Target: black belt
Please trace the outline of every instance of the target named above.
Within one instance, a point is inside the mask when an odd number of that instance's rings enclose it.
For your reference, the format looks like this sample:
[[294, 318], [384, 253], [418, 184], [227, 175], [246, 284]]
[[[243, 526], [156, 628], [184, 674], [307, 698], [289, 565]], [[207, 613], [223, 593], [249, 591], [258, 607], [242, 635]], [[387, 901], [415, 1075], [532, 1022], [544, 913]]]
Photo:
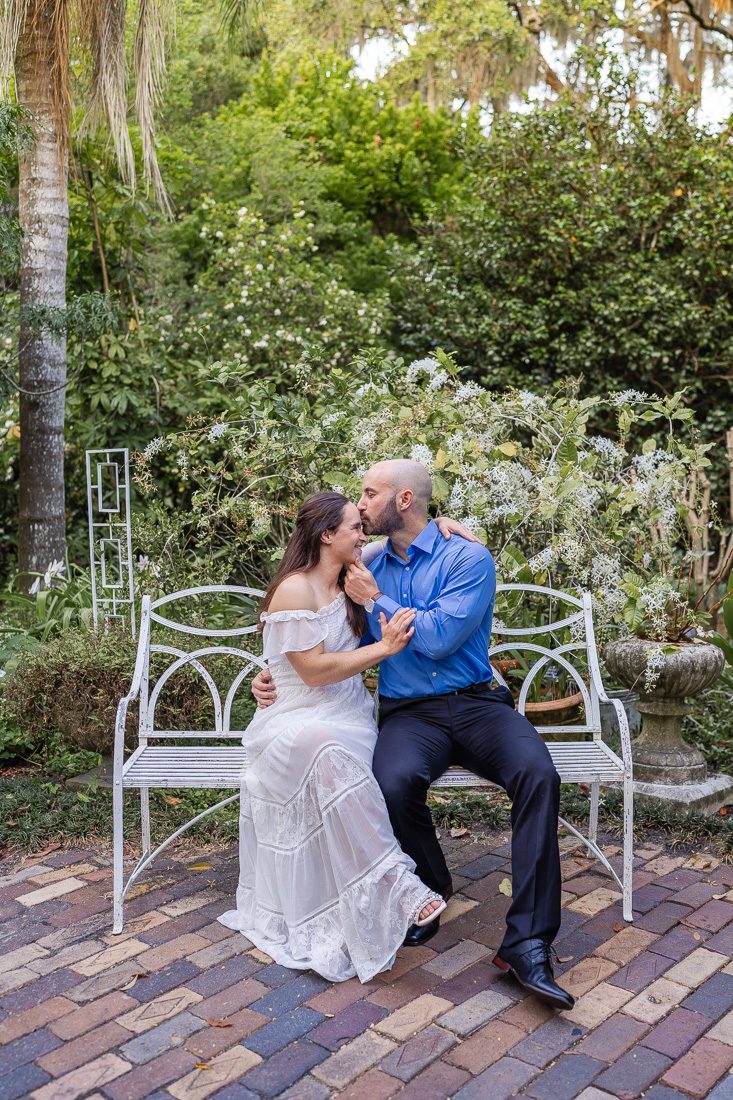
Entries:
[[473, 684], [446, 692], [416, 697], [391, 697], [385, 696], [380, 693], [379, 698], [387, 702], [413, 702], [443, 698], [455, 695], [476, 695], [488, 690], [500, 689], [503, 686], [496, 680], [492, 679], [491, 681], [482, 682]]

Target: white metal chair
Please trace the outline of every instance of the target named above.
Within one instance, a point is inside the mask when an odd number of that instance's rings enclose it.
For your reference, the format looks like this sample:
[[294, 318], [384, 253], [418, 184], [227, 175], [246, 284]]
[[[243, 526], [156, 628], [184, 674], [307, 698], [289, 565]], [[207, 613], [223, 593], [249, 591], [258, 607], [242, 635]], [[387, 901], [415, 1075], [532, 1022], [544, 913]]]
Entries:
[[[582, 698], [584, 722], [576, 724], [541, 725], [539, 733], [574, 735], [573, 739], [548, 742], [548, 748], [562, 782], [590, 785], [590, 817], [587, 837], [562, 818], [561, 823], [606, 867], [622, 891], [624, 920], [632, 922], [633, 826], [633, 794], [631, 746], [627, 715], [619, 700], [608, 698], [601, 678], [593, 624], [591, 595], [586, 591], [577, 596], [547, 587], [525, 584], [503, 584], [497, 586], [497, 594], [516, 592], [536, 594], [547, 609], [539, 625], [515, 628], [494, 624], [490, 658], [525, 656], [532, 662], [523, 680], [517, 704], [518, 710], [524, 714], [532, 684], [552, 667], [561, 668]], [[623, 852], [622, 875], [618, 875], [597, 843], [600, 784], [621, 784], [623, 789]], [[602, 740], [600, 702], [613, 704], [618, 719], [621, 757]], [[468, 787], [485, 786], [487, 782], [465, 769], [453, 767], [432, 786], [439, 787]], [[571, 641], [557, 643], [558, 634], [571, 635]], [[494, 675], [502, 684], [506, 682], [501, 673], [495, 670]], [[567, 609], [553, 619], [557, 605]], [[578, 663], [583, 657], [586, 668], [580, 670]], [[542, 635], [546, 644], [532, 641]]]
[[[114, 748], [113, 800], [114, 838], [113, 933], [123, 931], [123, 900], [138, 876], [169, 844], [198, 821], [238, 798], [246, 751], [241, 744], [243, 731], [230, 729], [232, 708], [238, 691], [248, 677], [264, 666], [261, 657], [238, 647], [224, 644], [186, 650], [152, 641], [154, 624], [179, 634], [210, 639], [233, 639], [257, 632], [256, 624], [228, 629], [215, 629], [187, 624], [161, 615], [158, 610], [194, 597], [229, 594], [260, 600], [262, 591], [240, 586], [204, 586], [170, 594], [152, 602], [150, 596], [142, 597], [140, 631], [131, 691], [118, 703]], [[206, 730], [156, 729], [156, 707], [163, 689], [170, 678], [188, 665], [198, 672], [211, 695], [214, 713], [213, 728]], [[151, 851], [149, 788], [173, 788], [236, 789], [238, 791], [192, 818]], [[132, 787], [140, 790], [142, 833], [142, 854], [127, 880], [123, 882], [123, 791]], [[205, 663], [208, 658], [226, 655], [243, 663], [231, 682], [222, 705], [220, 690]], [[130, 704], [139, 700], [139, 723], [138, 746], [125, 762], [124, 758], [126, 717]], [[150, 654], [166, 654], [172, 659], [154, 684], [150, 683]], [[237, 743], [222, 746], [222, 739]], [[172, 743], [181, 740], [188, 742], [182, 746]]]

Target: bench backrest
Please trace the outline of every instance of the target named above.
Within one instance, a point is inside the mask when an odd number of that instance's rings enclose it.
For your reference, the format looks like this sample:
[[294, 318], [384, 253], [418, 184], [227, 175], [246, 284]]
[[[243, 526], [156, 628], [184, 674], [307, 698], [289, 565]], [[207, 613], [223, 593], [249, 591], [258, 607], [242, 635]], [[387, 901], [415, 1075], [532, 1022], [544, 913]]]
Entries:
[[[232, 585], [210, 585], [176, 592], [153, 601], [149, 596], [142, 597], [139, 650], [144, 655], [140, 699], [140, 738], [241, 738], [242, 729], [231, 729], [232, 708], [239, 691], [263, 665], [256, 610], [263, 593], [258, 589]], [[520, 666], [509, 670], [494, 669], [497, 680], [519, 690], [517, 705], [523, 714], [537, 684], [548, 679], [562, 681], [561, 695], [578, 694], [582, 708], [582, 720], [567, 721], [567, 711], [560, 711], [565, 721], [553, 722], [545, 709], [541, 721], [543, 733], [600, 734], [599, 698], [593, 681], [600, 681], [589, 592], [574, 595], [547, 587], [523, 584], [501, 584], [497, 586], [497, 608], [490, 650], [492, 662], [509, 659]], [[156, 714], [162, 693], [175, 675], [189, 669], [196, 671], [212, 698], [213, 720], [206, 729], [173, 729], [156, 727]], [[243, 600], [252, 622], [247, 625], [215, 628], [192, 623], [191, 601], [218, 596]], [[218, 660], [234, 667], [225, 690], [219, 670], [210, 667]], [[152, 681], [151, 658], [155, 654], [169, 658], [163, 670]], [[527, 605], [530, 592], [534, 619], [529, 625], [515, 625], [528, 616]], [[502, 621], [502, 603], [509, 606], [509, 623]], [[181, 646], [172, 643], [171, 634], [181, 636]], [[197, 637], [215, 644], [195, 645]], [[193, 648], [184, 648], [188, 639], [194, 638]], [[246, 638], [248, 644], [227, 644]], [[538, 721], [530, 706], [529, 719]], [[163, 631], [166, 640], [155, 640]], [[590, 675], [594, 665], [597, 676]]]
[[[516, 705], [523, 714], [540, 685], [558, 684], [557, 698], [533, 713], [531, 704], [527, 716], [541, 727], [543, 733], [593, 733], [597, 738], [601, 729], [599, 700], [596, 685], [600, 680], [592, 614], [592, 600], [589, 591], [572, 594], [545, 586], [511, 583], [497, 585], [497, 596], [490, 652], [496, 678], [511, 687], [520, 687]], [[520, 668], [506, 670], [496, 669], [496, 661], [516, 661]], [[577, 705], [563, 708], [562, 699], [570, 695], [577, 696]], [[561, 716], [553, 722], [553, 711]], [[582, 709], [582, 717], [572, 717]]]
[[[144, 666], [140, 696], [140, 738], [224, 738], [241, 739], [242, 729], [231, 729], [232, 710], [240, 690], [263, 665], [256, 619], [256, 609], [263, 594], [260, 590], [236, 585], [211, 585], [179, 591], [153, 601], [148, 595], [142, 597], [139, 652], [144, 648]], [[177, 674], [185, 674], [189, 669], [197, 673], [211, 696], [213, 720], [205, 729], [181, 729], [159, 728], [156, 718], [162, 693]], [[242, 610], [255, 620], [247, 625], [221, 626], [196, 625], [190, 606], [202, 598], [215, 600], [218, 596], [243, 600]], [[153, 681], [151, 675], [151, 657], [162, 654], [165, 667]], [[211, 664], [227, 665], [228, 676], [224, 677], [221, 669], [212, 669]], [[236, 644], [237, 640], [248, 638], [248, 645]], [[208, 644], [196, 645], [196, 639], [203, 639]], [[181, 645], [173, 644], [179, 635]], [[225, 688], [222, 679], [229, 680]]]

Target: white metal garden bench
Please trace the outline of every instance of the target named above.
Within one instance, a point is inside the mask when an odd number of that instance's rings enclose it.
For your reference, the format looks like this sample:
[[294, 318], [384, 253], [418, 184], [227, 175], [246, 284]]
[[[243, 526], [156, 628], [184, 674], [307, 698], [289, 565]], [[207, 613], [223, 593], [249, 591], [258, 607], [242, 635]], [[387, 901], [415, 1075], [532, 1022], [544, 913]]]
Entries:
[[[154, 601], [147, 595], [142, 600], [137, 656], [131, 689], [118, 705], [115, 733], [113, 791], [114, 843], [113, 933], [123, 931], [123, 900], [142, 871], [172, 842], [195, 823], [236, 799], [247, 754], [241, 743], [242, 730], [230, 729], [233, 702], [244, 682], [264, 665], [261, 657], [235, 645], [219, 644], [187, 650], [153, 641], [155, 628], [223, 642], [256, 633], [256, 624], [224, 630], [191, 625], [159, 613], [164, 606], [169, 616], [176, 604], [196, 596], [229, 594], [258, 600], [262, 591], [239, 586], [207, 586], [173, 593]], [[547, 745], [562, 782], [590, 786], [590, 816], [588, 837], [563, 820], [562, 824], [602, 862], [622, 890], [624, 919], [632, 920], [633, 806], [631, 748], [627, 718], [621, 702], [607, 697], [601, 680], [588, 593], [576, 596], [535, 585], [498, 585], [497, 593], [518, 591], [538, 594], [552, 606], [566, 604], [570, 612], [542, 625], [515, 629], [502, 627], [493, 634], [501, 640], [489, 649], [492, 659], [522, 651], [534, 662], [525, 676], [517, 706], [523, 713], [533, 681], [550, 667], [561, 668], [576, 686], [585, 707], [583, 724], [542, 726], [542, 733], [580, 734], [591, 739], [552, 741]], [[214, 711], [213, 729], [201, 730], [156, 729], [156, 705], [169, 678], [189, 665], [197, 671], [211, 694]], [[191, 819], [151, 850], [149, 788], [238, 789]], [[622, 876], [618, 875], [597, 843], [600, 785], [623, 784], [624, 811]], [[123, 871], [123, 796], [125, 789], [140, 790], [143, 853], [125, 883]], [[229, 685], [223, 704], [219, 687], [204, 662], [225, 654], [242, 664]], [[600, 702], [610, 702], [617, 712], [622, 756], [613, 752], [601, 737]], [[451, 768], [433, 786], [438, 787], [484, 787], [487, 781], [462, 768]], [[139, 706], [138, 746], [125, 762], [125, 731], [128, 708], [135, 701]], [[153, 654], [166, 654], [171, 661], [152, 686], [150, 660]], [[552, 634], [572, 629], [572, 642], [553, 645]], [[588, 664], [585, 679], [572, 660], [584, 653]], [[547, 646], [532, 640], [546, 634]]]

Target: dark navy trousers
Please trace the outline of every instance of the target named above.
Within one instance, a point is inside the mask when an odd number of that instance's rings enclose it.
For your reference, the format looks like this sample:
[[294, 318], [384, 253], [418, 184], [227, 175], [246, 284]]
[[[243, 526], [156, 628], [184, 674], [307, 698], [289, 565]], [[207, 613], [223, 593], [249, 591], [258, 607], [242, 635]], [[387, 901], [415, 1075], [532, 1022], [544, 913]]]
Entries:
[[451, 877], [425, 800], [429, 786], [451, 765], [458, 764], [503, 787], [512, 801], [512, 838], [511, 851], [513, 896], [502, 946], [511, 947], [531, 937], [551, 942], [559, 931], [561, 883], [557, 830], [560, 780], [545, 744], [532, 724], [515, 710], [511, 692], [502, 686], [473, 688], [471, 693], [454, 693], [418, 699], [379, 699], [379, 733], [373, 761], [374, 774], [384, 795], [395, 834], [404, 851], [416, 862], [416, 872], [429, 887], [443, 894], [451, 889]]

